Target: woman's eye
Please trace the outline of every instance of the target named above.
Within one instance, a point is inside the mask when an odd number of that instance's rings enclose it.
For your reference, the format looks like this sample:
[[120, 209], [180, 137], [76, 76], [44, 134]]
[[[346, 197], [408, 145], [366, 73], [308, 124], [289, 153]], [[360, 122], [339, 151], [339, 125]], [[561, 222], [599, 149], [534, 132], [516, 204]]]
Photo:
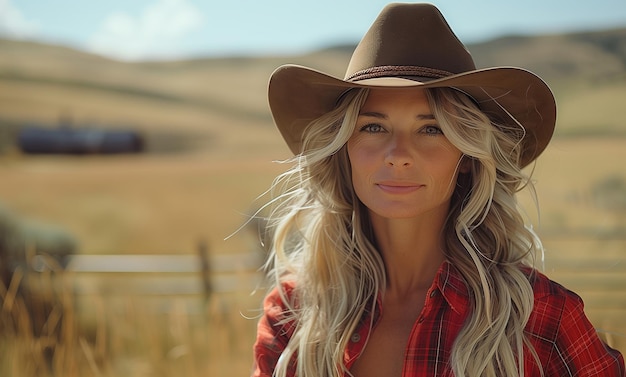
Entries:
[[368, 124], [362, 127], [361, 127], [360, 131], [364, 132], [373, 133], [377, 133], [384, 132], [384, 128], [381, 125], [377, 124]]
[[435, 125], [428, 125], [423, 128], [422, 127], [422, 132], [427, 134], [432, 135], [443, 134], [443, 133], [440, 127]]

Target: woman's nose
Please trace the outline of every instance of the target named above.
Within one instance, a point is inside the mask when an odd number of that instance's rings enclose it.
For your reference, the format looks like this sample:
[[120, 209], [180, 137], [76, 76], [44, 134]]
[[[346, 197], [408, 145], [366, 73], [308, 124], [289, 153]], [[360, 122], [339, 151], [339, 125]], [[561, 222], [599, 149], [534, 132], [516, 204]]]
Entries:
[[410, 149], [409, 142], [406, 137], [397, 136], [392, 139], [388, 145], [387, 150], [385, 156], [385, 162], [388, 166], [393, 167], [410, 167], [413, 163], [413, 158]]

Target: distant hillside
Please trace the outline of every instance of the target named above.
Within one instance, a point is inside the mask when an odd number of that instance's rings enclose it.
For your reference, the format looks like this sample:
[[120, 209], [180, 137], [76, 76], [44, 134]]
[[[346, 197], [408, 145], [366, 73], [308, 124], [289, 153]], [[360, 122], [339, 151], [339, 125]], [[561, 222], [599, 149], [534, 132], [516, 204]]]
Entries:
[[[147, 87], [133, 90], [134, 83], [142, 78], [174, 74], [183, 70], [195, 72], [231, 68], [237, 69], [239, 74], [246, 75], [251, 71], [268, 71], [283, 63], [289, 62], [308, 65], [341, 76], [355, 45], [334, 46], [302, 56], [207, 58], [185, 60], [173, 62], [149, 62], [129, 63], [112, 60], [66, 47], [27, 42], [0, 39], [0, 78], [30, 81], [47, 81], [62, 85], [95, 87], [102, 86], [102, 90], [129, 92], [135, 95], [154, 96], [174, 100], [175, 94], [160, 93]], [[572, 80], [599, 80], [623, 78], [626, 73], [626, 28], [601, 31], [539, 36], [507, 36], [468, 46], [478, 67], [509, 65], [518, 66], [532, 70], [549, 82], [559, 83]]]
[[533, 37], [509, 36], [478, 44], [468, 46], [474, 57], [478, 66], [482, 67], [502, 65], [513, 65], [523, 67], [537, 73], [549, 83], [562, 84], [577, 80], [592, 81], [623, 80], [626, 75], [626, 28], [597, 32], [579, 33]]
[[[507, 66], [519, 66], [530, 70], [538, 74], [547, 81], [557, 84], [573, 80], [605, 80], [624, 79], [626, 74], [626, 28], [621, 28], [602, 31], [538, 36], [506, 36], [480, 43], [467, 45], [478, 67]], [[357, 45], [341, 45], [329, 48], [323, 51], [341, 53], [350, 55]]]
[[[267, 78], [277, 66], [287, 63], [303, 64], [342, 77], [354, 46], [336, 46], [299, 56], [209, 58], [167, 62], [147, 62], [131, 63], [116, 61], [65, 47], [0, 39], [0, 122], [5, 125], [33, 122], [56, 124], [59, 118], [72, 119], [78, 124], [130, 125], [153, 133], [159, 131], [218, 136], [224, 133], [223, 123], [232, 127], [271, 126], [271, 119], [266, 101]], [[626, 134], [623, 100], [626, 96], [626, 28], [596, 32], [535, 36], [508, 36], [468, 46], [479, 67], [510, 65], [526, 68], [537, 73], [553, 87], [559, 101], [559, 135], [574, 135], [597, 132]], [[596, 106], [593, 117], [582, 112], [583, 106]]]

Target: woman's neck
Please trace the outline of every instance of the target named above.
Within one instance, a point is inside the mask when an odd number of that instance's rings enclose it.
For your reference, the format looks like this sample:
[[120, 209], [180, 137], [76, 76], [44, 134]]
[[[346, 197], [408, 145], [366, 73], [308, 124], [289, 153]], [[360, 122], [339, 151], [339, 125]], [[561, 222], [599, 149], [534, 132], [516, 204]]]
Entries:
[[416, 290], [430, 287], [438, 269], [444, 260], [442, 230], [445, 219], [432, 218], [414, 219], [392, 219], [384, 218], [371, 214], [372, 223], [378, 247], [385, 263], [387, 278], [387, 285], [385, 290], [388, 294], [402, 296]]

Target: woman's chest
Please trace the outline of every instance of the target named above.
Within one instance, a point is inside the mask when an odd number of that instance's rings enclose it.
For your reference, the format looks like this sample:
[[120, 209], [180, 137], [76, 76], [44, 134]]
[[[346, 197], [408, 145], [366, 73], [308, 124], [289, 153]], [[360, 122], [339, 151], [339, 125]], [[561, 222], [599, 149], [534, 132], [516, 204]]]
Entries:
[[447, 305], [443, 302], [438, 300], [426, 300], [426, 305], [410, 306], [406, 304], [396, 307], [384, 306], [383, 313], [370, 333], [365, 345], [359, 350], [360, 356], [349, 366], [351, 374], [355, 377], [384, 376], [394, 377], [407, 376], [444, 376], [449, 375], [449, 357], [453, 342], [459, 331], [464, 320]]

